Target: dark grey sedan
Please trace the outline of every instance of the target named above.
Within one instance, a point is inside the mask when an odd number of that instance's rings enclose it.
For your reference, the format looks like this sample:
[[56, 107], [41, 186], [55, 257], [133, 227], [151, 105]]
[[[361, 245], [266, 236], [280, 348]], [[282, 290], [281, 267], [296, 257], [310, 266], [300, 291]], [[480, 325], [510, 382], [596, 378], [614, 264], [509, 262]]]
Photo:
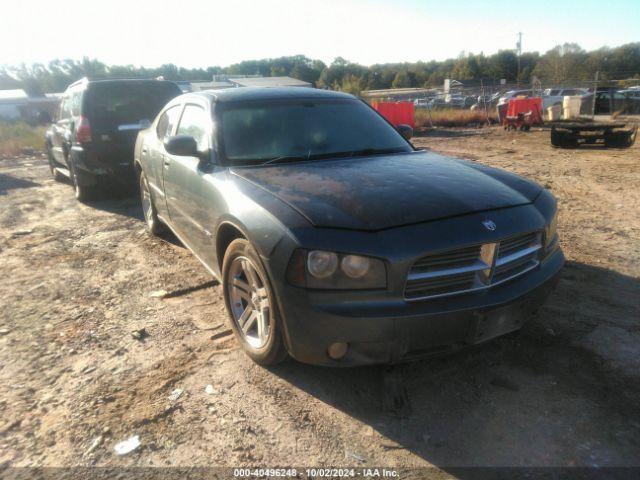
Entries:
[[350, 95], [306, 88], [242, 88], [180, 95], [165, 106], [152, 125], [138, 136], [135, 157], [146, 224], [153, 234], [168, 226], [222, 284], [231, 327], [247, 354], [259, 364], [275, 364], [289, 355], [302, 362], [335, 366], [398, 362], [421, 356], [444, 353], [519, 329], [550, 293], [564, 261], [556, 233], [556, 201], [549, 192], [529, 180], [480, 164], [415, 150], [407, 139], [410, 128], [395, 129], [365, 103]]

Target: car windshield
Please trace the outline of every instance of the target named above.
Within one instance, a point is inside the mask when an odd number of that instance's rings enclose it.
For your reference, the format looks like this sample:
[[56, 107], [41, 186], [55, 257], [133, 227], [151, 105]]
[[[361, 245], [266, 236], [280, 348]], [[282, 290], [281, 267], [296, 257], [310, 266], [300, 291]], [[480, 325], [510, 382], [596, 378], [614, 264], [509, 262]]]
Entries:
[[261, 103], [245, 103], [225, 105], [220, 116], [221, 122], [221, 138], [227, 162], [234, 165], [284, 161], [299, 161], [323, 158], [342, 157], [413, 151], [410, 146], [399, 133], [367, 105], [357, 100], [343, 99], [317, 100], [300, 100], [292, 101], [273, 101]]

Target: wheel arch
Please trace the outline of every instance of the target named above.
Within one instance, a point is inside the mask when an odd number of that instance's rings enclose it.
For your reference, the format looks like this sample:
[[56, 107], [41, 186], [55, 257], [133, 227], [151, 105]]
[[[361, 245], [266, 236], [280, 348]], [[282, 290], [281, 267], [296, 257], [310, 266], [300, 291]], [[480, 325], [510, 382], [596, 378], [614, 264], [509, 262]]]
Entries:
[[[223, 262], [225, 254], [229, 246], [235, 239], [242, 238], [249, 242], [255, 249], [262, 260], [271, 255], [276, 247], [280, 244], [285, 235], [281, 230], [274, 225], [270, 235], [260, 235], [256, 238], [248, 233], [257, 230], [250, 228], [254, 225], [251, 221], [246, 224], [242, 222], [235, 216], [228, 215], [221, 220], [216, 229], [216, 257], [220, 281], [223, 281]], [[268, 263], [263, 262], [263, 266], [268, 279], [271, 284], [274, 291], [275, 302], [279, 311], [283, 312], [281, 299], [278, 293], [277, 282], [274, 282], [273, 273]], [[286, 319], [282, 316], [282, 329], [284, 342], [288, 350], [290, 349], [291, 341]]]
[[135, 161], [134, 159], [134, 171], [139, 182], [140, 178], [140, 177], [143, 171], [141, 163], [137, 158]]
[[250, 241], [248, 236], [240, 226], [228, 220], [222, 222], [218, 227], [216, 234], [216, 256], [218, 269], [221, 273], [225, 253], [228, 247], [234, 239], [242, 238]]

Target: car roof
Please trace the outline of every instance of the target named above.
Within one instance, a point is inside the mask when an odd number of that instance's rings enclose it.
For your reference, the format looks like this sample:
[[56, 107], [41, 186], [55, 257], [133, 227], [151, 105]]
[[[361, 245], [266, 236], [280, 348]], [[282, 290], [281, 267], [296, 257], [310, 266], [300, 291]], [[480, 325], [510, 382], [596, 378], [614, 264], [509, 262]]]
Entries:
[[146, 84], [144, 83], [153, 84], [172, 84], [178, 86], [174, 82], [166, 80], [146, 79], [104, 79], [102, 80], [91, 80], [87, 82], [87, 85], [115, 84]]
[[352, 95], [340, 92], [304, 87], [240, 87], [236, 88], [231, 88], [215, 90], [208, 90], [200, 92], [193, 92], [185, 95], [204, 96], [217, 103], [238, 102], [262, 100], [291, 99], [356, 99]]

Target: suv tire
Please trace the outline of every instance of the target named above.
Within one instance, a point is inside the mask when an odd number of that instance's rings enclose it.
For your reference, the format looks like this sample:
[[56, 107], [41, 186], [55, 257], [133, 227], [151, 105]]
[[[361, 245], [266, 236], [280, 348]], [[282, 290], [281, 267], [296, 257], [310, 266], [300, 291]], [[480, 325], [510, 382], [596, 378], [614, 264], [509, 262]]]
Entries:
[[47, 154], [49, 167], [54, 181], [59, 182], [63, 182], [65, 178], [65, 176], [59, 172], [56, 168], [55, 161], [54, 161], [52, 153], [49, 146], [46, 147]]
[[95, 193], [93, 188], [82, 185], [78, 182], [77, 174], [72, 162], [69, 162], [70, 170], [70, 174], [71, 180], [74, 190], [74, 196], [77, 200], [81, 202], [85, 202], [94, 198]]

